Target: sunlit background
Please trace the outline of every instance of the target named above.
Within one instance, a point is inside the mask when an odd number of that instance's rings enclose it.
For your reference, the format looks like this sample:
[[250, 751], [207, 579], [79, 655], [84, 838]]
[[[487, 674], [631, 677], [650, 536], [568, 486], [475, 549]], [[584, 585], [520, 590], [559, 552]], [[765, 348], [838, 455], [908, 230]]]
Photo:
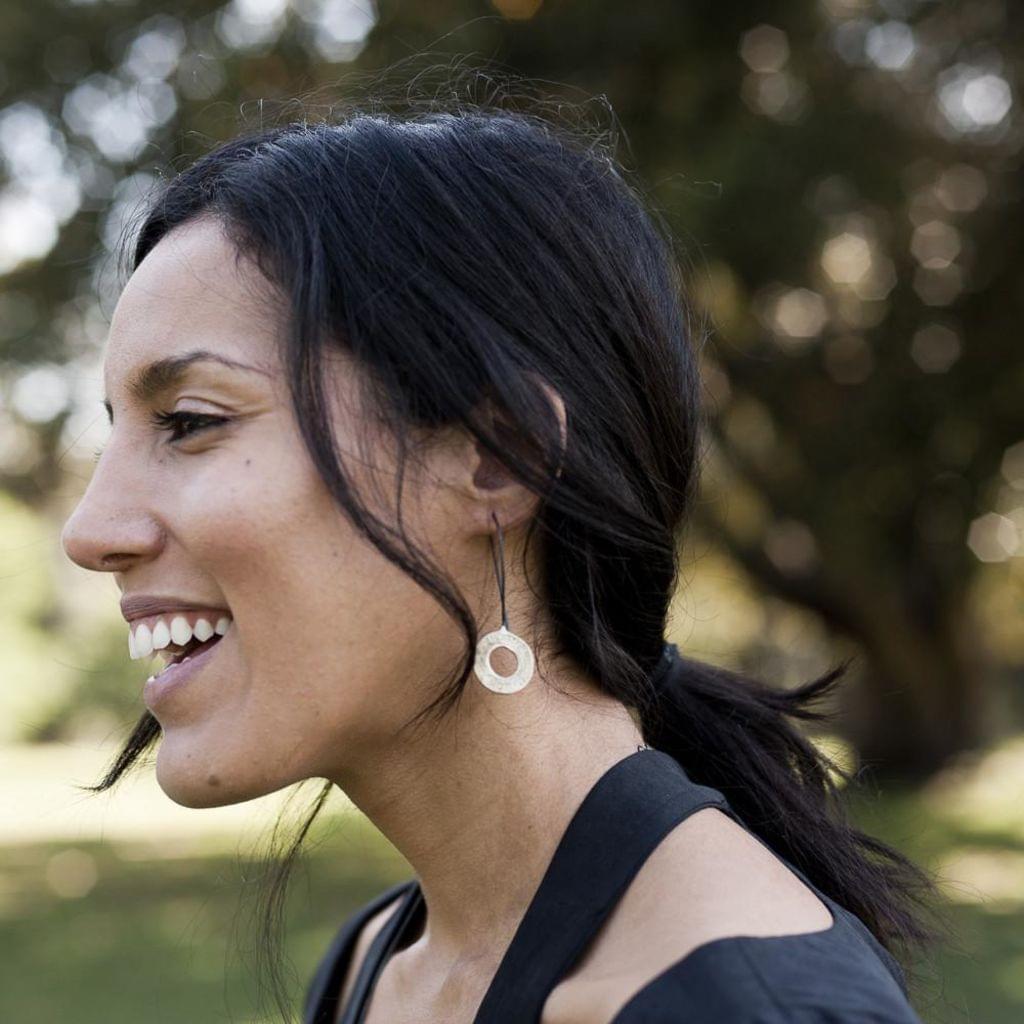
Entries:
[[[130, 661], [114, 581], [78, 569], [60, 550], [59, 531], [84, 489], [109, 427], [101, 407], [103, 343], [121, 282], [114, 254], [147, 190], [219, 140], [271, 118], [322, 114], [356, 88], [352, 75], [429, 53], [436, 62], [478, 53], [540, 80], [610, 128], [606, 102], [619, 118], [620, 157], [648, 183], [649, 200], [675, 232], [697, 323], [709, 332], [701, 353], [710, 416], [703, 489], [688, 538], [670, 638], [689, 654], [791, 686], [856, 653], [831, 725], [812, 735], [863, 781], [851, 799], [859, 823], [935, 871], [959, 931], [914, 995], [923, 1020], [1001, 1024], [1024, 1020], [1024, 346], [1024, 256], [1020, 215], [1024, 9], [1010, 0], [832, 0], [744, 4], [598, 0], [237, 0], [166, 7], [130, 0], [11, 0], [0, 8], [0, 1006], [2, 1021], [267, 1021], [237, 947], [249, 934], [237, 910], [257, 881], [250, 861], [285, 802], [285, 794], [222, 810], [184, 810], [161, 793], [147, 764], [112, 793], [92, 797], [74, 787], [96, 783], [138, 712], [147, 667]], [[296, 1002], [329, 939], [351, 909], [410, 873], [401, 858], [337, 792], [293, 886], [287, 928]]]

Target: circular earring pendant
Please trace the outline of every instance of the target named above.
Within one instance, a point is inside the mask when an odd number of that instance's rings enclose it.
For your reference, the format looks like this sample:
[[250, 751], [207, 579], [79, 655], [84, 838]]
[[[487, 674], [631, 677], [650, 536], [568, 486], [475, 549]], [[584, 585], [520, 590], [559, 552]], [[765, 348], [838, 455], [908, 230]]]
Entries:
[[[481, 683], [486, 687], [496, 693], [514, 693], [524, 688], [530, 681], [534, 673], [535, 662], [532, 650], [527, 642], [503, 626], [502, 626], [480, 638], [477, 646], [474, 670]], [[497, 647], [506, 647], [514, 653], [517, 659], [517, 669], [510, 675], [506, 676], [496, 673], [490, 663], [490, 655]]]

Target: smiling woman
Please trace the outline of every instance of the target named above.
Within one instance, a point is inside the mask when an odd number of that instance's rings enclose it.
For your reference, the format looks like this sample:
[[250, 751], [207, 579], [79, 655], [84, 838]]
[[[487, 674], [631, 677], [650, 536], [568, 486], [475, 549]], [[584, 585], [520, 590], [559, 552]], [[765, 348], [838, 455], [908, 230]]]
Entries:
[[[326, 781], [273, 886], [278, 894], [312, 817], [337, 785], [407, 857], [415, 877], [348, 915], [305, 993], [307, 1022], [725, 1021], [917, 1021], [894, 949], [931, 939], [910, 905], [933, 889], [921, 868], [845, 822], [831, 764], [789, 719], [824, 717], [809, 708], [841, 678], [842, 666], [790, 693], [683, 656], [663, 635], [678, 573], [678, 539], [697, 488], [702, 418], [698, 347], [669, 242], [606, 146], [548, 112], [435, 101], [405, 117], [360, 110], [336, 122], [279, 124], [223, 143], [169, 181], [146, 209], [111, 326], [104, 373], [112, 435], [62, 536], [68, 556], [84, 567], [115, 574], [134, 657], [165, 651], [173, 664], [147, 682], [145, 713], [97, 790], [110, 788], [158, 738], [157, 781], [172, 800], [193, 808], [245, 801], [311, 778]], [[270, 972], [284, 1020], [291, 1016], [273, 964]]]

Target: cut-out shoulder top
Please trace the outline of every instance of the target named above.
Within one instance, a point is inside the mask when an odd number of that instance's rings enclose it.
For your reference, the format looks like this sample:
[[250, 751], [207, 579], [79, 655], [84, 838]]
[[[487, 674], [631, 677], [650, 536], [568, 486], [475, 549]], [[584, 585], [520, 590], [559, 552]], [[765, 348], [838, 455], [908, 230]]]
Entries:
[[[574, 965], [654, 848], [679, 823], [702, 807], [718, 807], [768, 848], [741, 820], [718, 789], [694, 783], [674, 757], [652, 748], [642, 748], [607, 769], [588, 793], [568, 825], [473, 1020], [475, 1024], [537, 1024], [548, 995]], [[660, 973], [629, 998], [609, 1024], [922, 1024], [911, 1005], [902, 968], [857, 916], [824, 894], [802, 872], [773, 851], [830, 908], [834, 922], [824, 930], [776, 936], [727, 936], [704, 942]], [[305, 995], [302, 1024], [335, 1024], [340, 992], [359, 930], [371, 916], [401, 894], [398, 905], [370, 944], [340, 1024], [361, 1024], [375, 981], [391, 952], [420, 930], [425, 906], [417, 877], [387, 888], [346, 919], [315, 971]]]

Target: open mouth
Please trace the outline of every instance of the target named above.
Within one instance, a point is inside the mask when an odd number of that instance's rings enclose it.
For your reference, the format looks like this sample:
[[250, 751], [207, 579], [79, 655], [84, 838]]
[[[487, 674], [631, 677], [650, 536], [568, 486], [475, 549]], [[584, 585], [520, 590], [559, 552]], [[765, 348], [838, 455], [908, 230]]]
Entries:
[[204, 671], [215, 659], [211, 650], [231, 629], [224, 634], [217, 634], [202, 642], [194, 638], [183, 645], [173, 645], [172, 649], [162, 648], [159, 652], [164, 660], [164, 666], [148, 678], [143, 691], [143, 700], [151, 710], [160, 706], [192, 679], [202, 675]]
[[222, 634], [215, 634], [205, 641], [198, 640], [197, 638], [193, 637], [179, 650], [173, 653], [167, 665], [177, 664], [201, 650], [209, 649], [222, 639]]

